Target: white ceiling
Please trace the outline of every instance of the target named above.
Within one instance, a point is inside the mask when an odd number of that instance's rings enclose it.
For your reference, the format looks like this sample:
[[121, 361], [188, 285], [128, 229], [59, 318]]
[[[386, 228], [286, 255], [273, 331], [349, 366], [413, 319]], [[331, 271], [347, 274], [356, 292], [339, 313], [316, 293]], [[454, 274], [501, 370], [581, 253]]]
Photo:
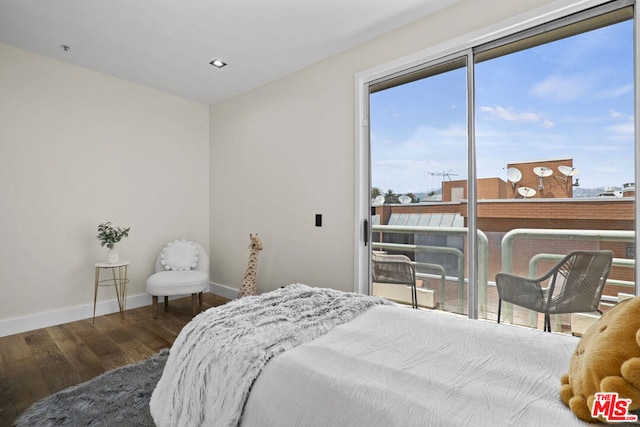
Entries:
[[[0, 42], [206, 104], [212, 104], [255, 87], [371, 39], [384, 33], [434, 12], [460, 0], [159, 0], [0, 0]], [[218, 70], [208, 63], [217, 57], [228, 63], [227, 67]], [[68, 45], [70, 50], [65, 52], [60, 45]]]

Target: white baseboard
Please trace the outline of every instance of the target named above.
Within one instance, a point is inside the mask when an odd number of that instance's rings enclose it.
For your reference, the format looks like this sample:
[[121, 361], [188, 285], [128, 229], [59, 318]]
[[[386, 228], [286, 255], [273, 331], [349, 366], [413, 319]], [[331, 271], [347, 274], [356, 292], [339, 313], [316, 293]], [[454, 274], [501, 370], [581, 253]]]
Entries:
[[[24, 332], [85, 319], [93, 317], [93, 303], [46, 312], [35, 313], [31, 315], [2, 320], [0, 320], [0, 337]], [[137, 295], [127, 296], [126, 301], [126, 308], [131, 309], [149, 305], [151, 304], [151, 296], [145, 293]], [[99, 301], [96, 305], [96, 316], [104, 315], [119, 312], [117, 300], [114, 298], [113, 300]]]
[[218, 283], [210, 282], [209, 291], [214, 294], [229, 299], [229, 300], [236, 299], [238, 294], [238, 289], [226, 286]]
[[[8, 319], [0, 320], [0, 337], [16, 334], [80, 320], [93, 318], [93, 303], [51, 311], [37, 313], [30, 315]], [[146, 306], [150, 306], [152, 302], [151, 296], [145, 293], [126, 297], [126, 308], [131, 309]], [[210, 292], [228, 299], [236, 299], [238, 290], [224, 285], [210, 282], [209, 291]], [[117, 301], [114, 297], [114, 300], [99, 301], [96, 306], [96, 316], [104, 315], [119, 312]]]

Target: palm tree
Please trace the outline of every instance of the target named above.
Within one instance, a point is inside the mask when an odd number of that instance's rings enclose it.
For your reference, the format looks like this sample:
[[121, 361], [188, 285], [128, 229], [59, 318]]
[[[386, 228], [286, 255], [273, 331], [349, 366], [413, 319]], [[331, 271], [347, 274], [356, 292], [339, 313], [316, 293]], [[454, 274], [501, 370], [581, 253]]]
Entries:
[[399, 203], [398, 197], [399, 195], [395, 193], [390, 189], [389, 189], [385, 195], [385, 203]]

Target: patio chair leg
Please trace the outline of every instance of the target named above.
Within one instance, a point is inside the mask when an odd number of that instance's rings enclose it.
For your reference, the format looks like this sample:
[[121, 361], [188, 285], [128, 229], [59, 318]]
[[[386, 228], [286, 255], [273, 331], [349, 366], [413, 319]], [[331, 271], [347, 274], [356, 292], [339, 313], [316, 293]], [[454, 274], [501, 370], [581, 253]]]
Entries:
[[414, 284], [412, 288], [412, 304], [414, 309], [416, 309], [418, 308], [417, 295], [417, 290], [415, 284]]
[[497, 322], [498, 324], [500, 323], [501, 311], [501, 305], [502, 301], [503, 300], [499, 299], [498, 304]]
[[545, 313], [545, 326], [544, 330], [547, 332], [551, 332], [551, 328], [550, 315], [547, 313]]

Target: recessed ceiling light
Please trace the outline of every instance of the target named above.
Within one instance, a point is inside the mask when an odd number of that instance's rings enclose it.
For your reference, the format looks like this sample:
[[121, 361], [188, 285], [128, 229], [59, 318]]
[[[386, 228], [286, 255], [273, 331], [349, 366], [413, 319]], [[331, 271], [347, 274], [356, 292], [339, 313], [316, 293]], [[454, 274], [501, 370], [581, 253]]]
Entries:
[[218, 68], [222, 68], [226, 66], [227, 64], [221, 60], [219, 59], [214, 59], [214, 60], [210, 62], [210, 64]]

